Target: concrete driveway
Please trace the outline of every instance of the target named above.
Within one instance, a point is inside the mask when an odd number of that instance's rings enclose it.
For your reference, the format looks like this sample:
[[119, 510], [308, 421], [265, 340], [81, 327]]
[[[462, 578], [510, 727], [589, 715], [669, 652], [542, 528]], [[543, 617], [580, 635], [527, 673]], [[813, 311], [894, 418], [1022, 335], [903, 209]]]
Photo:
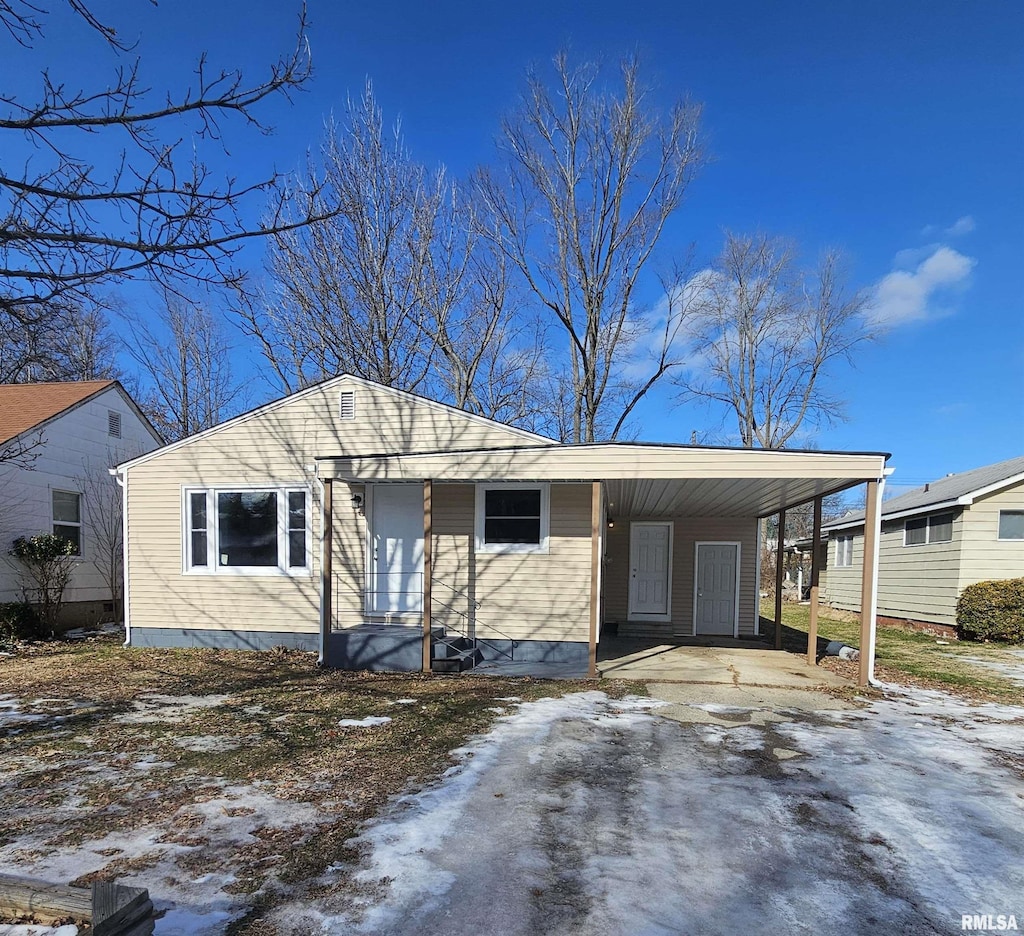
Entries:
[[[707, 701], [612, 700], [599, 690], [523, 704], [507, 699], [508, 714], [487, 734], [459, 753], [460, 762], [435, 787], [404, 797], [353, 843], [364, 856], [356, 868], [338, 868], [322, 882], [329, 897], [285, 906], [274, 921], [285, 933], [354, 932], [416, 936], [572, 934], [623, 936], [762, 933], [853, 934], [960, 934], [964, 914], [1012, 915], [1024, 926], [1024, 804], [1021, 791], [1024, 709], [967, 705], [940, 693], [894, 691], [884, 700], [854, 711], [730, 705]], [[690, 718], [663, 717], [674, 709], [691, 711]]]

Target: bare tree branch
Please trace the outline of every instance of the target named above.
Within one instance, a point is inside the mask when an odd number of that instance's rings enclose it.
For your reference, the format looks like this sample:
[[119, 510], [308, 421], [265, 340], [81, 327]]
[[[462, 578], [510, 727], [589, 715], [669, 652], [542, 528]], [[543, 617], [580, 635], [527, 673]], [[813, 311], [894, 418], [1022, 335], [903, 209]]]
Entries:
[[746, 447], [783, 448], [803, 427], [827, 424], [842, 416], [842, 401], [827, 392], [826, 383], [831, 365], [840, 360], [849, 360], [853, 348], [872, 337], [864, 319], [865, 295], [847, 292], [842, 282], [840, 256], [834, 251], [825, 252], [815, 272], [807, 273], [797, 268], [795, 247], [785, 241], [762, 234], [749, 236], [727, 233], [724, 249], [700, 285], [696, 354], [704, 360], [705, 372], [689, 382], [683, 396], [698, 397], [722, 405], [736, 416], [741, 442]]
[[[597, 66], [573, 67], [564, 53], [554, 59], [557, 87], [552, 93], [540, 76], [531, 72], [519, 111], [504, 123], [502, 144], [507, 160], [507, 179], [481, 174], [479, 188], [486, 205], [499, 222], [497, 243], [559, 327], [566, 343], [566, 365], [560, 369], [569, 375], [572, 404], [572, 440], [589, 442], [610, 429], [613, 438], [641, 398], [680, 362], [660, 353], [649, 374], [624, 393], [617, 364], [638, 334], [634, 324], [637, 285], [669, 218], [675, 213], [703, 158], [698, 132], [700, 107], [679, 101], [665, 117], [657, 116], [640, 79], [639, 63], [635, 57], [621, 63], [621, 91], [613, 95], [601, 90]], [[608, 415], [617, 399], [621, 408]]]
[[[30, 309], [59, 299], [84, 303], [94, 298], [97, 287], [144, 275], [170, 286], [183, 278], [204, 284], [237, 285], [242, 277], [232, 262], [246, 240], [288, 231], [317, 219], [314, 192], [297, 213], [298, 199], [287, 197], [287, 178], [277, 173], [243, 184], [230, 177], [218, 183], [193, 146], [193, 141], [223, 142], [223, 124], [228, 118], [269, 133], [257, 114], [259, 104], [276, 95], [288, 96], [305, 85], [311, 72], [303, 7], [293, 50], [271, 65], [264, 79], [251, 83], [238, 71], [210, 69], [204, 54], [199, 59], [191, 86], [156, 103], [141, 77], [139, 59], [119, 67], [109, 87], [94, 91], [76, 90], [52, 79], [48, 70], [41, 70], [42, 89], [34, 102], [0, 92], [0, 139], [23, 139], [34, 145], [33, 154], [19, 167], [0, 167], [0, 310], [15, 318]], [[44, 37], [45, 10], [22, 0], [0, 0], [0, 20], [13, 40], [29, 47]], [[108, 171], [74, 149], [72, 132], [123, 139], [119, 160]], [[117, 38], [114, 28], [99, 20], [81, 0], [68, 0], [85, 24], [121, 53], [131, 49]], [[245, 221], [246, 205], [269, 198], [277, 203], [260, 224]]]

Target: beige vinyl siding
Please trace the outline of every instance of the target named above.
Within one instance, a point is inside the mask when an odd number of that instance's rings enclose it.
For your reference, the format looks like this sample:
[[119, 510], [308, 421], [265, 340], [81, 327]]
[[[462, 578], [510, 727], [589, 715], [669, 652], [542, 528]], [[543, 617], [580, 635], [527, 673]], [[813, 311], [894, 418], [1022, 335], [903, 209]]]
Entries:
[[[221, 430], [160, 453], [128, 469], [129, 604], [130, 626], [314, 632], [319, 629], [319, 569], [320, 503], [312, 469], [314, 456], [484, 446], [537, 444], [521, 433], [444, 408], [354, 381], [341, 380], [317, 388]], [[186, 487], [307, 483], [312, 490], [313, 536], [308, 546], [313, 560], [312, 574], [304, 577], [182, 574], [182, 489]], [[361, 579], [364, 562], [365, 522], [352, 508], [349, 485], [336, 482], [334, 514], [336, 519], [334, 565], [339, 616], [357, 600], [361, 611]], [[338, 419], [341, 390], [355, 391], [356, 419]]]
[[[433, 549], [432, 603], [433, 625], [447, 627], [451, 632], [492, 639], [589, 641], [591, 485], [554, 483], [550, 490], [549, 552], [545, 554], [513, 554], [475, 553], [475, 485], [435, 484], [432, 491]], [[347, 523], [347, 532], [337, 540], [347, 542], [347, 565], [336, 569], [334, 628], [353, 626], [365, 620], [359, 588], [365, 563], [365, 524]], [[407, 623], [420, 623], [418, 615]], [[342, 558], [335, 552], [335, 563]]]
[[965, 513], [962, 535], [962, 547], [959, 582], [960, 589], [979, 581], [1024, 577], [1024, 540], [999, 540], [999, 511], [1004, 510], [1024, 511], [1024, 482], [976, 500]]
[[628, 623], [630, 560], [630, 521], [649, 522], [665, 521], [673, 523], [671, 623], [643, 622], [643, 629], [677, 635], [690, 635], [693, 631], [693, 620], [695, 543], [700, 542], [740, 542], [740, 560], [739, 631], [742, 636], [754, 634], [756, 598], [756, 566], [758, 521], [753, 518], [742, 519], [705, 517], [694, 518], [616, 517], [614, 529], [606, 530], [606, 543], [604, 577], [605, 589], [604, 621], [608, 623]]
[[[958, 586], [961, 542], [964, 525], [963, 512], [954, 514], [951, 542], [904, 546], [904, 520], [883, 521], [879, 546], [878, 597], [877, 613], [883, 616], [950, 625], [955, 624], [955, 606], [959, 591]], [[830, 536], [829, 569], [825, 599], [833, 607], [859, 612], [861, 604], [861, 589], [864, 539], [862, 527], [854, 532], [852, 565], [845, 568], [835, 568], [835, 533]]]

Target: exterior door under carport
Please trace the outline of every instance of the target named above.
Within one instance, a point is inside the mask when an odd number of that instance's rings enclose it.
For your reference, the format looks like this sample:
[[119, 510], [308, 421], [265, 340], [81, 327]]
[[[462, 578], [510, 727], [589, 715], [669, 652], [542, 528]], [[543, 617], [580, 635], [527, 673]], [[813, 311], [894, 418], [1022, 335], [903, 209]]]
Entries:
[[695, 547], [694, 600], [694, 635], [738, 636], [739, 618], [739, 598], [740, 542], [697, 542]]
[[671, 582], [673, 543], [673, 522], [634, 521], [630, 525], [630, 573], [628, 597], [628, 616], [630, 620], [641, 621], [666, 622], [671, 620]]

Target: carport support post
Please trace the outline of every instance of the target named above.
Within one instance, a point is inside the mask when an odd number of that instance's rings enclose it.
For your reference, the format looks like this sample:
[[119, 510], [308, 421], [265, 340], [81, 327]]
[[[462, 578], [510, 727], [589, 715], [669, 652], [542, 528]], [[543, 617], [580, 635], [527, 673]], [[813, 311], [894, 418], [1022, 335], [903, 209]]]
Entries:
[[321, 595], [323, 620], [322, 625], [322, 655], [326, 660], [327, 646], [332, 628], [332, 594], [331, 587], [332, 575], [333, 529], [332, 508], [333, 486], [331, 478], [324, 478], [323, 483], [322, 524], [323, 552], [321, 566]]
[[866, 484], [866, 498], [861, 605], [861, 621], [859, 675], [859, 685], [868, 686], [872, 668], [873, 642], [874, 636], [873, 632], [876, 607], [876, 594], [875, 587], [878, 537], [880, 529], [879, 484], [877, 480], [868, 480]]
[[816, 496], [813, 503], [812, 543], [809, 606], [807, 660], [809, 666], [815, 666], [817, 662], [817, 643], [819, 600], [820, 552], [820, 544], [822, 513], [822, 496]]
[[423, 606], [422, 669], [425, 674], [431, 672], [431, 652], [432, 564], [432, 481], [428, 479], [423, 482], [424, 531], [423, 546]]
[[775, 605], [775, 637], [774, 646], [776, 650], [782, 650], [782, 607], [784, 558], [786, 510], [781, 510], [778, 516], [778, 530], [776, 560]]
[[597, 647], [598, 619], [600, 611], [600, 566], [601, 560], [600, 549], [603, 518], [602, 483], [598, 481], [592, 483], [592, 540], [589, 645], [588, 677], [597, 678]]

